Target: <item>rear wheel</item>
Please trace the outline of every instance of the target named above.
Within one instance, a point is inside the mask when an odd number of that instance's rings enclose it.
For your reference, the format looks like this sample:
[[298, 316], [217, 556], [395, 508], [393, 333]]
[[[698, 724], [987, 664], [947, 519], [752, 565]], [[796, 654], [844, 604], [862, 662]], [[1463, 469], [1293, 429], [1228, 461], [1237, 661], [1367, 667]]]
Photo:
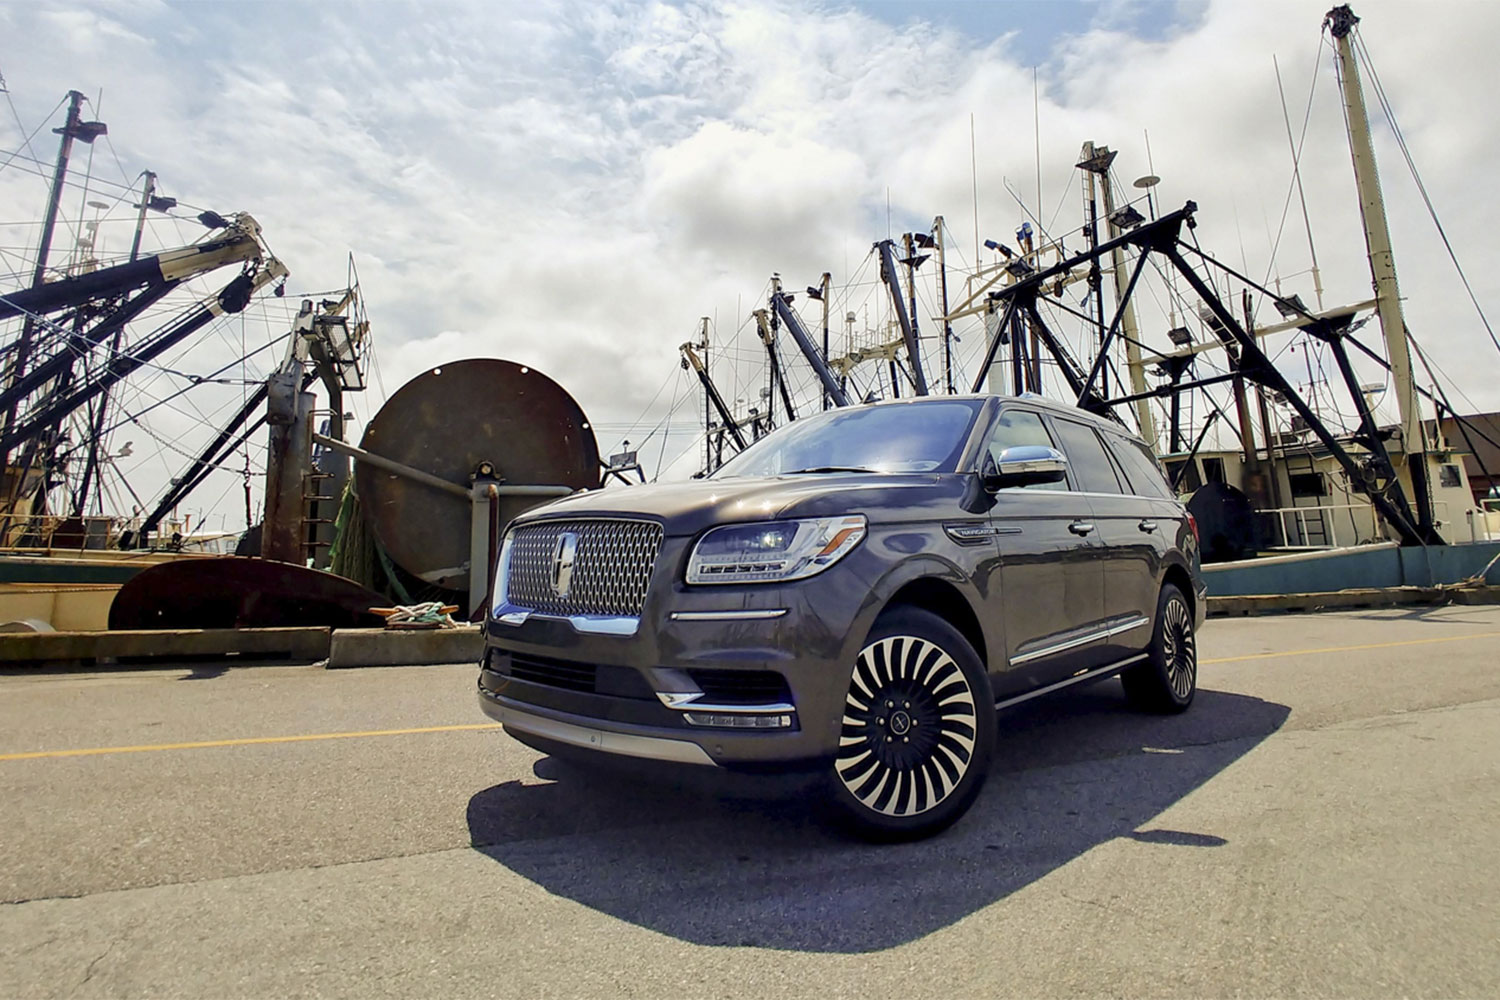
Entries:
[[994, 699], [980, 658], [959, 632], [938, 616], [915, 608], [899, 608], [880, 617], [853, 665], [843, 712], [840, 743], [830, 782], [832, 801], [841, 824], [862, 838], [884, 842], [921, 839], [947, 828], [970, 808], [985, 780], [995, 741]]
[[1152, 642], [1147, 652], [1147, 660], [1122, 672], [1121, 679], [1128, 699], [1140, 710], [1166, 714], [1182, 712], [1191, 705], [1196, 691], [1197, 652], [1192, 610], [1181, 590], [1172, 583], [1163, 587], [1159, 600]]

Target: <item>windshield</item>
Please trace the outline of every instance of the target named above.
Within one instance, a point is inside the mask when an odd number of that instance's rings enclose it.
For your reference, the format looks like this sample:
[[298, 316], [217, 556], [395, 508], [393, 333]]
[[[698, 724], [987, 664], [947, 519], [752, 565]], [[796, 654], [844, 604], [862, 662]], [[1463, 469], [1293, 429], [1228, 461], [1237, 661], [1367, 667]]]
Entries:
[[769, 476], [844, 471], [908, 472], [953, 471], [982, 402], [978, 400], [921, 401], [842, 408], [796, 420], [753, 444], [714, 473], [712, 478]]

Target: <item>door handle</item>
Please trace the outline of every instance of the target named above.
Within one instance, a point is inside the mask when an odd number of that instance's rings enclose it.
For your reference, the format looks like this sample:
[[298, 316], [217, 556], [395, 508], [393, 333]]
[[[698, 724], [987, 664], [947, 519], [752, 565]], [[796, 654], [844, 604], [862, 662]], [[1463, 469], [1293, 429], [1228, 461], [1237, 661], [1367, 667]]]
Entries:
[[1147, 519], [1140, 521], [1138, 526], [1139, 530], [1149, 533], [1155, 532], [1159, 526], [1155, 520]]
[[1069, 530], [1073, 533], [1080, 536], [1085, 536], [1093, 532], [1095, 526], [1092, 522], [1076, 521], [1069, 524]]

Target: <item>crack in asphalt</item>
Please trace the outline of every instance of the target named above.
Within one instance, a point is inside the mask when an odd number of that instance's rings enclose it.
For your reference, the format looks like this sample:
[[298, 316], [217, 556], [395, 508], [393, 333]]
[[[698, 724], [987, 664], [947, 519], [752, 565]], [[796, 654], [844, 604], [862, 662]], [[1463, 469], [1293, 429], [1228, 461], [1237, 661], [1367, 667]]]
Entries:
[[90, 961], [86, 969], [83, 979], [75, 986], [71, 992], [75, 994], [92, 978], [95, 969], [99, 962], [103, 960], [112, 950], [116, 942], [113, 938], [103, 952]]

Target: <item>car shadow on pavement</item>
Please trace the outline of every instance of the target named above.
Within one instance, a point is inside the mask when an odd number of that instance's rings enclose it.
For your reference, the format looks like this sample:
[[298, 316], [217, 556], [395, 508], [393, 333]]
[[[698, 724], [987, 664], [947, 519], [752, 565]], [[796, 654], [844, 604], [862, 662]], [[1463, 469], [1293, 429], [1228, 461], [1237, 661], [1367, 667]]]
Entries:
[[1285, 723], [1288, 707], [1242, 695], [1200, 689], [1192, 711], [1177, 717], [1146, 717], [1128, 710], [1117, 681], [1071, 695], [1059, 696], [1002, 715], [997, 757], [988, 785], [970, 813], [942, 836], [914, 844], [874, 846], [849, 840], [812, 817], [803, 785], [781, 779], [720, 775], [717, 786], [662, 778], [640, 781], [617, 769], [580, 770], [545, 757], [535, 765], [545, 784], [507, 782], [476, 793], [467, 805], [471, 842], [477, 851], [550, 892], [628, 922], [696, 944], [855, 954], [890, 948], [925, 936], [1019, 890], [1104, 842], [1123, 837], [1176, 851], [1224, 845], [1234, 832], [1152, 827], [1153, 819], [1234, 763]]

